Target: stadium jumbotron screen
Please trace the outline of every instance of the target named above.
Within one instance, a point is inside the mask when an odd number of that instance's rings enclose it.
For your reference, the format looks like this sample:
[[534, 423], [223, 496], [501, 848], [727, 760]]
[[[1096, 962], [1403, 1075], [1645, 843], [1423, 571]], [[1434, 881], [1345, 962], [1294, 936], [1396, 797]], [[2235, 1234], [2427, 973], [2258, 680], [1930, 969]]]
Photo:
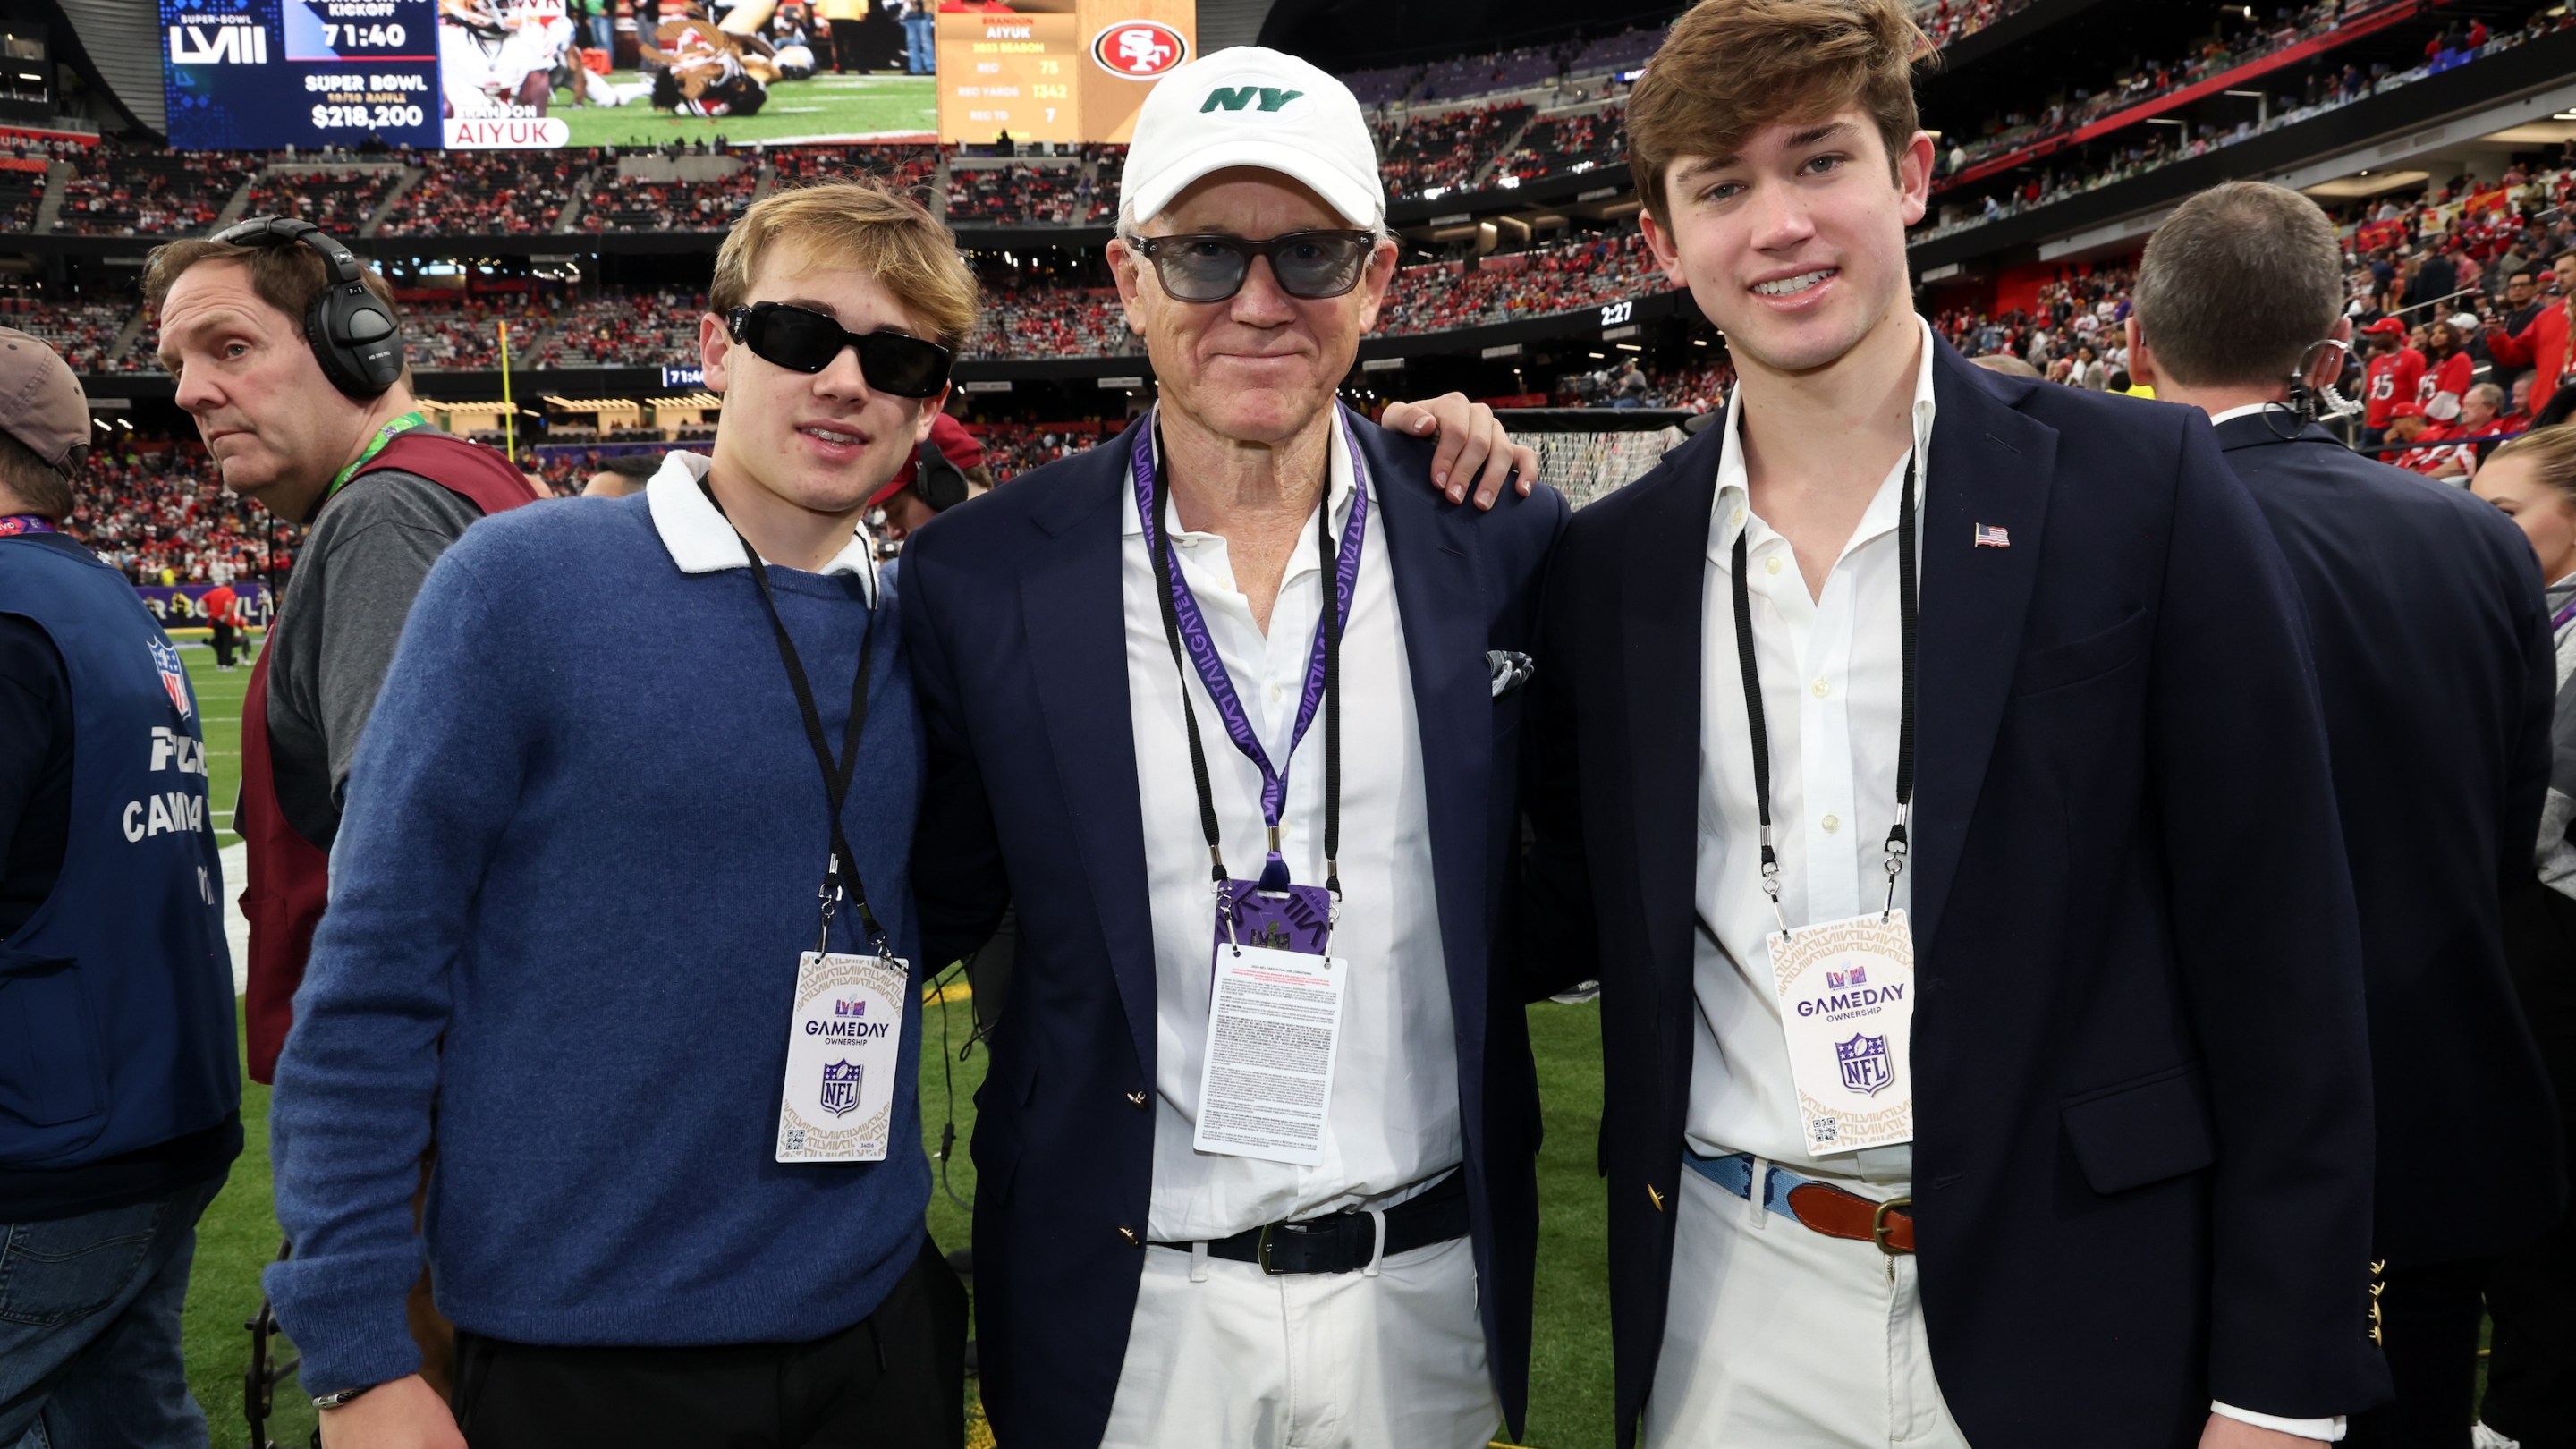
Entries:
[[171, 145], [178, 150], [321, 149], [378, 143], [420, 149], [493, 149], [658, 145], [723, 137], [729, 141], [992, 140], [1125, 141], [1144, 91], [1195, 52], [1195, 0], [981, 0], [936, 18], [936, 74], [841, 73], [827, 22], [804, 0], [721, 0], [704, 7], [645, 0], [617, 4], [617, 29], [604, 35], [568, 0], [159, 0]]

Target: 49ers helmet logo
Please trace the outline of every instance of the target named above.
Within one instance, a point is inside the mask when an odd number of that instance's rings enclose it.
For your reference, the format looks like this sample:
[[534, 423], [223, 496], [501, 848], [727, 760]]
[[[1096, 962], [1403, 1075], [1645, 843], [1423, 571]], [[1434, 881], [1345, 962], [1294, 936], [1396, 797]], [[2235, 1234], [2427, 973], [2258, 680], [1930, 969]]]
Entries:
[[1103, 70], [1122, 78], [1142, 80], [1157, 77], [1189, 60], [1190, 42], [1172, 26], [1150, 20], [1131, 20], [1110, 24], [1097, 33], [1091, 47], [1093, 57]]

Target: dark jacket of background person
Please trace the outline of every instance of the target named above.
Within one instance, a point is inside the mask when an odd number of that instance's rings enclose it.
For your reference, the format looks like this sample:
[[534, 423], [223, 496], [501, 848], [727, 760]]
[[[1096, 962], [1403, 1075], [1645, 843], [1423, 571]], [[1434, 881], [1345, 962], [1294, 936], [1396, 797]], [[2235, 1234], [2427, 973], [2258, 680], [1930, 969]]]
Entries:
[[[2062, 1445], [2075, 1424], [2089, 1449], [2189, 1449], [2215, 1400], [2292, 1418], [2353, 1413], [2387, 1393], [2367, 1331], [2372, 1132], [2358, 939], [2313, 671], [2281, 554], [2195, 412], [1985, 373], [1940, 344], [1922, 526], [1912, 901], [1920, 1000], [1915, 1021], [1914, 1207], [1926, 1324], [1941, 1392], [1966, 1437], [1983, 1449]], [[1662, 1345], [1691, 1074], [1703, 598], [1720, 431], [1711, 429], [1573, 520], [1551, 569], [1528, 793], [1536, 835], [1523, 914], [1534, 991], [1596, 972], [1601, 977], [1606, 1095], [1602, 1130], [1620, 1443], [1629, 1443]], [[1980, 526], [2008, 529], [2008, 547], [1976, 546]]]
[[[0, 537], [0, 654], [13, 668], [0, 682], [0, 740], [0, 882], [42, 865], [42, 900], [0, 916], [0, 1223], [70, 1216], [148, 1201], [220, 1173], [241, 1149], [230, 965], [221, 919], [222, 879], [209, 814], [200, 718], [178, 655], [123, 576], [63, 534]], [[43, 835], [48, 859], [15, 848], [27, 825]], [[45, 1265], [30, 1257], [17, 1271], [38, 1276]]]
[[2215, 430], [2227, 459], [2269, 521], [2303, 599], [2331, 746], [2337, 801], [2361, 928], [2378, 1142], [2375, 1255], [2407, 1267], [2492, 1255], [2538, 1236], [2558, 1217], [2566, 1186], [2551, 1087], [2514, 991], [2502, 949], [2501, 902], [2507, 885], [2527, 881], [2551, 764], [2554, 655], [2538, 565], [2520, 532], [2489, 504], [2350, 452], [2325, 428], [2276, 413], [2230, 419]]
[[[903, 569], [905, 636], [930, 757], [912, 872], [928, 960], [952, 961], [989, 937], [1007, 902], [1017, 907], [1018, 940], [1011, 998], [989, 1040], [992, 1054], [972, 1145], [979, 1178], [974, 1240], [982, 1399], [1001, 1439], [1016, 1449], [1093, 1449], [1106, 1427], [1139, 1290], [1152, 1179], [1157, 984], [1128, 689], [1121, 499], [1130, 481], [1130, 431], [942, 514], [908, 543]], [[1558, 495], [1512, 496], [1490, 516], [1440, 500], [1427, 482], [1429, 446], [1365, 424], [1354, 429], [1380, 509], [1419, 715], [1437, 906], [1456, 1027], [1461, 1118], [1480, 1311], [1500, 1403], [1516, 1425], [1526, 1400], [1536, 1240], [1537, 1089], [1521, 994], [1498, 966], [1516, 930], [1508, 888], [1518, 847], [1519, 724], [1527, 689], [1493, 699], [1487, 650], [1531, 651], [1543, 561], [1566, 516]]]

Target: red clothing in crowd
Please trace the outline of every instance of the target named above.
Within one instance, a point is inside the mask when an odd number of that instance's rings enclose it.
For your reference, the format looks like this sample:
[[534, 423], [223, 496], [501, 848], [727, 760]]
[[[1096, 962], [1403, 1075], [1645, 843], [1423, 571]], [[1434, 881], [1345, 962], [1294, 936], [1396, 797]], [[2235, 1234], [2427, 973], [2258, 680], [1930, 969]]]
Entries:
[[2428, 404], [2438, 395], [2448, 393], [2457, 401], [2464, 397], [2473, 380], [2473, 361], [2464, 350], [2455, 352], [2440, 363], [2430, 365], [2419, 381], [2415, 395], [2420, 403]]
[[2375, 354], [2367, 364], [2365, 393], [2368, 403], [2366, 425], [2373, 429], [2385, 429], [2399, 402], [2413, 402], [2427, 363], [2420, 351], [2402, 345], [2393, 351]]
[[2535, 416], [2544, 409], [2557, 387], [2568, 356], [2569, 321], [2565, 299], [2544, 308], [2519, 334], [2510, 334], [2500, 328], [2490, 328], [2485, 335], [2490, 355], [2501, 368], [2534, 368], [2530, 407]]

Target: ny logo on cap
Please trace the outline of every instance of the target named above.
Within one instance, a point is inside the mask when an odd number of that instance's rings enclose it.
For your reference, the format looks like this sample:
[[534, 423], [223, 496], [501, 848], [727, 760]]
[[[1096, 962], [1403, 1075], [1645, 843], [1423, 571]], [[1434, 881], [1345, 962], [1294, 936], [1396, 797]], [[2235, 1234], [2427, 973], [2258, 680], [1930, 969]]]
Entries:
[[1201, 108], [1203, 114], [1222, 109], [1232, 112], [1240, 112], [1258, 96], [1257, 111], [1264, 113], [1277, 112], [1288, 102], [1302, 96], [1305, 92], [1264, 87], [1243, 86], [1239, 87], [1219, 87], [1211, 90]]

